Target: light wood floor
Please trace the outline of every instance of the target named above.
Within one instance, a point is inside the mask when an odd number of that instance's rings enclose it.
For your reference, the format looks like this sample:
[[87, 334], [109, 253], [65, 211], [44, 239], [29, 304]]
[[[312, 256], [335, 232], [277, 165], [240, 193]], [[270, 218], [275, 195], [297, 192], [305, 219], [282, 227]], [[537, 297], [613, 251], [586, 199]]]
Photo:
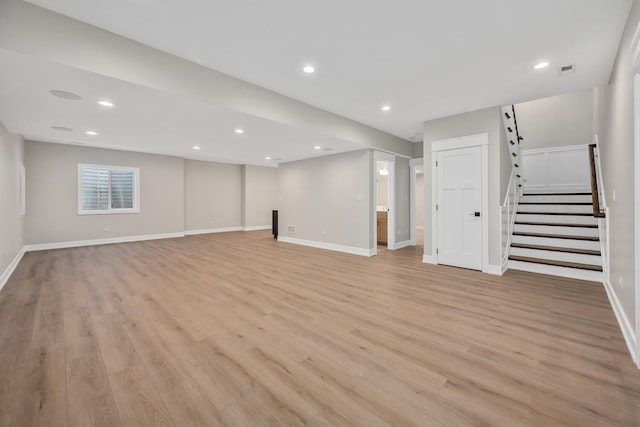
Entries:
[[370, 259], [275, 242], [267, 232], [239, 232], [165, 240], [27, 253], [0, 296], [0, 425], [30, 426], [153, 425], [182, 426], [415, 426], [633, 426], [639, 423], [640, 373], [632, 364], [602, 285], [511, 271], [502, 278], [454, 268], [423, 265], [414, 248], [383, 252]]

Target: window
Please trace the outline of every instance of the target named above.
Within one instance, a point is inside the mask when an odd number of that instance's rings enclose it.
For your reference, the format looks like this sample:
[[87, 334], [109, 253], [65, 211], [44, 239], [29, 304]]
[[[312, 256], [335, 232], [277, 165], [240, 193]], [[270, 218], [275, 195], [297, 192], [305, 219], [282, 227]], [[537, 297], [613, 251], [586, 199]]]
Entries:
[[139, 213], [139, 169], [135, 168], [80, 164], [78, 164], [78, 214], [85, 214], [134, 213]]

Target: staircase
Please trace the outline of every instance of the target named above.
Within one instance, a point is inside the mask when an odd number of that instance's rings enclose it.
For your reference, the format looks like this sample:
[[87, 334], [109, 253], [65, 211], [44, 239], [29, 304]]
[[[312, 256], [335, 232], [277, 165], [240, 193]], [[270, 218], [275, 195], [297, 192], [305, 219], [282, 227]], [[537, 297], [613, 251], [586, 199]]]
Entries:
[[592, 206], [592, 193], [525, 193], [520, 198], [514, 223], [509, 254], [509, 268], [514, 269], [601, 282], [603, 278], [602, 259], [600, 251], [600, 240], [597, 220], [594, 216]]

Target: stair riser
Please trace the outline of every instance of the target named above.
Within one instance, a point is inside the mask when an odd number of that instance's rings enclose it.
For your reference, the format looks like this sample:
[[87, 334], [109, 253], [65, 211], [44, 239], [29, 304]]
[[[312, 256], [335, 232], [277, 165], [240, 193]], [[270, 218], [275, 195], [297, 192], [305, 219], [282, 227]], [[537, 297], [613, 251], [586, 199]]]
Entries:
[[514, 232], [525, 232], [545, 234], [553, 234], [577, 236], [583, 236], [598, 237], [599, 233], [597, 228], [570, 227], [554, 226], [525, 225], [522, 224], [514, 224]]
[[600, 250], [600, 241], [584, 241], [568, 239], [562, 239], [539, 237], [512, 235], [512, 242], [525, 244], [547, 246], [562, 247], [579, 249]]
[[583, 216], [561, 215], [529, 215], [517, 214], [516, 219], [517, 222], [534, 222], [557, 223], [586, 224], [584, 225], [597, 225], [597, 219], [591, 216]]
[[576, 263], [593, 265], [602, 266], [601, 257], [598, 255], [592, 255], [578, 254], [554, 251], [520, 248], [510, 248], [510, 254], [513, 255], [522, 256], [534, 258]]
[[527, 271], [542, 274], [548, 274], [557, 276], [597, 282], [603, 282], [603, 273], [601, 272], [564, 267], [544, 265], [540, 264], [510, 260], [507, 268], [516, 270]]
[[577, 202], [592, 203], [592, 195], [564, 195], [560, 194], [558, 195], [547, 195], [541, 196], [525, 195], [519, 200], [522, 202], [541, 202], [545, 203], [552, 202], [556, 203], [571, 202]]
[[588, 205], [540, 205], [534, 204], [530, 205], [524, 204], [519, 203], [518, 208], [518, 212], [556, 212], [565, 213], [563, 212], [572, 213], [593, 213], [592, 206]]

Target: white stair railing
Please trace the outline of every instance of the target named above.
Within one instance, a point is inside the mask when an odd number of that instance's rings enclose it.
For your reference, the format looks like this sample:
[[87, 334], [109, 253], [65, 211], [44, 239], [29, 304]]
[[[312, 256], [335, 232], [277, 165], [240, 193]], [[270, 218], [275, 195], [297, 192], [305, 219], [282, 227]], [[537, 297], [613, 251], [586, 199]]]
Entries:
[[510, 252], [511, 241], [517, 213], [518, 204], [520, 193], [517, 178], [517, 168], [513, 167], [504, 201], [501, 207], [501, 216], [502, 220], [501, 225], [502, 249], [502, 260], [503, 272], [506, 268]]

